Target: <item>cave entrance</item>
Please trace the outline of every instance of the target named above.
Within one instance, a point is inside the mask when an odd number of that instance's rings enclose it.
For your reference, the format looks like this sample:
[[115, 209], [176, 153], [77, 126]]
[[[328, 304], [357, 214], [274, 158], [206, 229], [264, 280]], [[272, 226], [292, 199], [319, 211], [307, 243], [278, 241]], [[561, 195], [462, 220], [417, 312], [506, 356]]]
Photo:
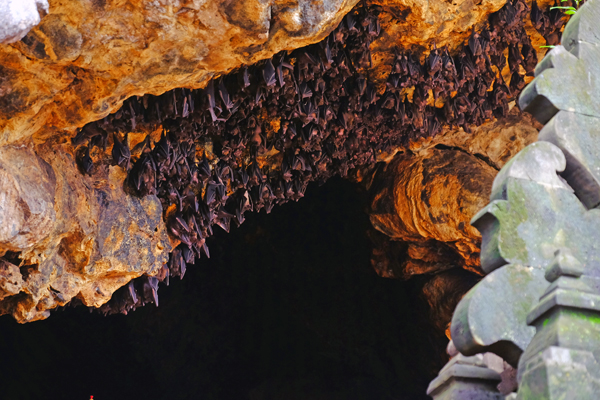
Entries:
[[445, 361], [443, 357], [447, 339], [428, 323], [428, 309], [420, 294], [423, 281], [418, 278], [407, 281], [379, 278], [370, 265], [371, 245], [366, 234], [369, 224], [366, 208], [366, 197], [354, 183], [336, 177], [321, 187], [310, 185], [303, 200], [276, 208], [270, 213], [249, 213], [246, 223], [228, 233], [216, 229], [211, 245], [212, 259], [203, 258], [189, 268], [184, 280], [173, 279], [169, 287], [160, 286], [160, 307], [147, 306], [130, 313], [105, 317], [79, 306], [56, 312], [47, 320], [21, 325], [8, 316], [0, 319], [0, 351], [3, 356], [1, 371], [3, 397], [9, 399], [55, 398], [80, 399], [162, 399], [426, 399], [425, 387]]

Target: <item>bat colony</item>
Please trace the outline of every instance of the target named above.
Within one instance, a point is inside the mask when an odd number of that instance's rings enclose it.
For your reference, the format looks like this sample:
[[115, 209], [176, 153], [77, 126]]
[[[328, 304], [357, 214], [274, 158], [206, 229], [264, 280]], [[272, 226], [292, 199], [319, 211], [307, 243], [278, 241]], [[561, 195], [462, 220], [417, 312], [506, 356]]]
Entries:
[[[209, 257], [206, 238], [212, 234], [214, 224], [229, 232], [231, 222], [242, 224], [245, 211], [265, 209], [267, 213], [277, 204], [302, 198], [310, 181], [323, 182], [333, 175], [345, 176], [353, 168], [374, 163], [378, 152], [405, 145], [415, 139], [436, 135], [445, 126], [461, 126], [469, 133], [469, 126], [507, 115], [509, 99], [514, 99], [525, 85], [524, 74], [532, 75], [538, 57], [523, 26], [528, 13], [534, 26], [550, 44], [558, 43], [561, 28], [565, 21], [560, 10], [542, 12], [534, 0], [531, 13], [524, 0], [509, 0], [505, 6], [490, 17], [488, 28], [471, 34], [466, 45], [454, 57], [445, 49], [433, 48], [422, 64], [414, 54], [397, 50], [386, 85], [377, 85], [366, 75], [371, 63], [370, 43], [381, 33], [376, 8], [359, 7], [345, 17], [338, 27], [320, 43], [288, 53], [283, 51], [272, 58], [211, 81], [204, 90], [175, 89], [162, 95], [128, 98], [118, 112], [85, 126], [72, 141], [77, 148], [77, 161], [82, 173], [90, 174], [95, 168], [89, 150], [95, 146], [106, 149], [109, 135], [113, 137], [112, 163], [127, 169], [127, 185], [136, 196], [156, 194], [167, 212], [165, 218], [169, 234], [180, 241], [158, 276], [138, 278], [116, 292], [112, 299], [99, 310], [105, 314], [125, 313], [147, 303], [158, 303], [158, 282], [168, 283], [170, 277], [183, 277], [187, 266], [203, 255]], [[147, 139], [130, 151], [127, 134], [121, 139], [119, 133], [161, 126], [164, 132], [156, 144]], [[508, 84], [500, 73], [508, 63], [511, 76]]]

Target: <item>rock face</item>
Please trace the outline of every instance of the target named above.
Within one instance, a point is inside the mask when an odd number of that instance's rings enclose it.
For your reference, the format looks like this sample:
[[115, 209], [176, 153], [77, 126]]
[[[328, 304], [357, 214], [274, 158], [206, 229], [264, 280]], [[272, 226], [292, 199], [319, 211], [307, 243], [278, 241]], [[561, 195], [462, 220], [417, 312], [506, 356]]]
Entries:
[[[289, 50], [313, 43], [325, 37], [357, 2], [356, 0], [298, 1], [289, 3], [278, 1], [246, 1], [192, 0], [178, 1], [134, 2], [85, 0], [81, 1], [51, 1], [49, 15], [20, 42], [0, 49], [0, 143], [9, 143], [35, 135], [40, 138], [66, 133], [72, 135], [75, 129], [115, 111], [125, 99], [133, 95], [158, 94], [177, 87], [201, 88], [211, 76], [227, 72], [243, 64], [249, 65], [285, 49]], [[467, 0], [450, 5], [442, 0], [434, 2], [377, 1], [384, 11], [383, 29], [388, 33], [373, 45], [375, 66], [393, 56], [390, 48], [417, 46], [428, 48], [432, 40], [455, 47], [463, 42], [472, 27], [480, 25], [505, 3], [500, 0], [484, 1], [476, 5]]]
[[[20, 323], [46, 318], [52, 309], [65, 304], [76, 297], [89, 307], [98, 307], [110, 299], [115, 290], [141, 275], [155, 276], [167, 260], [170, 245], [162, 219], [162, 207], [156, 196], [148, 196], [141, 199], [126, 195], [123, 189], [123, 172], [120, 167], [108, 167], [96, 173], [94, 179], [80, 175], [68, 144], [52, 143], [52, 149], [31, 146], [4, 146], [0, 155], [0, 175], [4, 194], [0, 201], [3, 221], [11, 221], [2, 225], [0, 249], [16, 264], [3, 260], [0, 270], [0, 314], [10, 313]], [[43, 159], [35, 154], [44, 154]]]
[[403, 277], [446, 269], [457, 265], [475, 269], [478, 264], [478, 235], [475, 229], [466, 222], [485, 204], [485, 198], [482, 194], [490, 190], [496, 170], [471, 154], [460, 151], [434, 148], [419, 154], [402, 153], [395, 156], [382, 173], [391, 177], [384, 180], [372, 204], [371, 221], [374, 227], [394, 240], [408, 243], [407, 253], [408, 258], [402, 267], [402, 271], [392, 272], [392, 277], [401, 272]]
[[382, 243], [374, 253], [373, 265], [380, 275], [388, 277], [405, 278], [415, 275], [435, 273], [458, 266], [480, 274], [479, 251], [481, 237], [478, 231], [469, 224], [472, 217], [486, 204], [497, 169], [503, 166], [506, 161], [526, 145], [537, 139], [537, 131], [531, 118], [514, 110], [509, 117], [477, 127], [470, 136], [461, 130], [447, 130], [433, 139], [414, 144], [412, 149], [397, 153], [384, 168], [376, 172], [370, 187], [372, 198], [370, 214], [373, 227], [397, 243]]
[[300, 47], [323, 38], [357, 2], [343, 0], [284, 2], [244, 1], [176, 1], [134, 2], [85, 0], [81, 1], [50, 1], [50, 14], [18, 44], [0, 47], [0, 127], [3, 143], [10, 143], [36, 134], [43, 137], [59, 134], [63, 129], [72, 134], [75, 128], [114, 112], [125, 98], [135, 95], [156, 94], [178, 87], [201, 87], [215, 74], [226, 72], [243, 64], [252, 64], [281, 50]]
[[449, 326], [455, 308], [462, 297], [478, 280], [483, 273], [480, 263], [481, 234], [470, 224], [471, 218], [488, 202], [493, 180], [500, 168], [520, 150], [537, 139], [539, 125], [527, 114], [520, 113], [515, 107], [507, 118], [491, 122], [474, 129], [472, 134], [466, 134], [461, 130], [446, 130], [433, 139], [414, 143], [412, 149], [397, 153], [384, 167], [375, 172], [372, 181], [367, 181], [371, 195], [370, 219], [375, 229], [369, 235], [374, 245], [371, 264], [381, 277], [407, 279], [419, 275], [426, 275], [421, 291], [430, 308], [430, 319], [436, 328], [450, 336]]

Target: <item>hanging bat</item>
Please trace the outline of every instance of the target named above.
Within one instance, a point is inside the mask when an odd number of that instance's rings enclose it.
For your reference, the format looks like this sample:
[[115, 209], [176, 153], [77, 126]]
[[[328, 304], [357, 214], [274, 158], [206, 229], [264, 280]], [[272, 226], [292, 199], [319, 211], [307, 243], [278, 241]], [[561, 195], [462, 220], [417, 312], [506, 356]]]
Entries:
[[115, 164], [120, 166], [127, 171], [129, 168], [131, 155], [128, 144], [128, 133], [126, 133], [123, 143], [119, 141], [117, 135], [113, 132], [113, 140], [114, 142], [112, 152], [112, 157]]

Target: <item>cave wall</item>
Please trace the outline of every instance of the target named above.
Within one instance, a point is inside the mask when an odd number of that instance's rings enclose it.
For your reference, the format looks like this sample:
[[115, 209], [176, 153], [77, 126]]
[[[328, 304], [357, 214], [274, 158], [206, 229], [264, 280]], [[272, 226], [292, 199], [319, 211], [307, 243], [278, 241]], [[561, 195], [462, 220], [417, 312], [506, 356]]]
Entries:
[[429, 304], [429, 319], [435, 328], [450, 337], [449, 327], [455, 307], [466, 292], [484, 275], [480, 263], [481, 234], [469, 222], [488, 201], [493, 181], [498, 171], [506, 162], [526, 145], [536, 141], [540, 125], [530, 115], [513, 108], [509, 116], [474, 128], [472, 134], [467, 135], [461, 130], [446, 130], [431, 140], [425, 140], [404, 151], [397, 153], [384, 163], [362, 182], [369, 190], [369, 213], [372, 226], [368, 235], [372, 244], [371, 265], [380, 277], [404, 280], [417, 278], [422, 282], [420, 295]]
[[[142, 302], [154, 299], [158, 283], [148, 277], [161, 276], [170, 250], [180, 242], [167, 232], [163, 219], [169, 212], [153, 194], [139, 198], [128, 192], [123, 169], [107, 161], [98, 163], [91, 174], [83, 174], [77, 160], [85, 156], [71, 139], [86, 124], [114, 113], [130, 96], [157, 95], [174, 88], [201, 88], [213, 77], [272, 56], [280, 50], [289, 50], [317, 42], [327, 36], [357, 2], [239, 2], [160, 1], [149, 3], [130, 1], [86, 1], [82, 2], [50, 2], [49, 14], [18, 43], [0, 46], [0, 122], [5, 196], [4, 221], [12, 221], [0, 234], [0, 250], [5, 253], [0, 282], [4, 294], [0, 313], [10, 313], [22, 323], [48, 317], [49, 310], [75, 299], [95, 309], [108, 301], [116, 290], [135, 278], [144, 277]], [[378, 156], [378, 160], [390, 162], [372, 180], [371, 190], [377, 193], [371, 209], [373, 226], [393, 241], [380, 239], [373, 265], [382, 276], [397, 277], [436, 273], [457, 267], [478, 273], [478, 236], [467, 220], [479, 208], [497, 168], [535, 137], [535, 128], [527, 117], [516, 113], [503, 119], [490, 121], [468, 134], [461, 128], [445, 126], [434, 138], [419, 137]], [[369, 2], [378, 10], [382, 34], [370, 44], [372, 62], [366, 73], [381, 86], [391, 71], [396, 47], [420, 53], [422, 63], [433, 44], [456, 51], [505, 3], [500, 1], [464, 2]], [[128, 133], [133, 154], [147, 134], [154, 143], [160, 140], [160, 129], [134, 131]], [[528, 20], [525, 24], [534, 44], [544, 41]], [[107, 158], [109, 151], [91, 148], [94, 159]], [[371, 176], [371, 167], [362, 172]]]
[[382, 238], [376, 233], [372, 234], [374, 242], [379, 242], [374, 251], [372, 265], [381, 276], [406, 279], [413, 275], [437, 273], [457, 266], [480, 274], [479, 250], [481, 238], [480, 233], [468, 222], [487, 203], [493, 180], [501, 167], [514, 155], [524, 147], [537, 139], [539, 124], [528, 115], [513, 107], [510, 116], [476, 127], [470, 135], [461, 130], [447, 129], [432, 139], [428, 139], [413, 144], [411, 148], [397, 153], [364, 181], [372, 196], [369, 212], [374, 229], [386, 236]]
[[[0, 46], [0, 143], [12, 143], [32, 136], [39, 140], [64, 134], [72, 135], [77, 128], [117, 110], [125, 98], [147, 94], [156, 95], [178, 87], [201, 88], [211, 78], [243, 65], [251, 65], [282, 50], [290, 50], [314, 43], [325, 37], [358, 2], [354, 0], [298, 1], [287, 2], [281, 1], [160, 0], [155, 2], [111, 0], [61, 1], [49, 1], [49, 14], [18, 43]], [[431, 41], [456, 47], [467, 37], [470, 29], [483, 23], [488, 15], [504, 5], [503, 0], [486, 0], [475, 4], [471, 0], [452, 3], [439, 0], [434, 2], [416, 1], [381, 1], [373, 3], [387, 11], [381, 27], [388, 33], [374, 45], [376, 63], [389, 57], [390, 47], [396, 45], [429, 47]]]

